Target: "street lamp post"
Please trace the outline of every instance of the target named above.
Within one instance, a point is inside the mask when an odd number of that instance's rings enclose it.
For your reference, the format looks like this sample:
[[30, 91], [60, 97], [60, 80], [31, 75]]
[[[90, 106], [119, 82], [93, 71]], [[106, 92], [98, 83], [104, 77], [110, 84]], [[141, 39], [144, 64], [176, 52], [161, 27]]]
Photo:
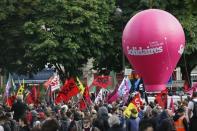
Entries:
[[[123, 23], [122, 14], [123, 12], [121, 8], [119, 7], [117, 7], [115, 13], [117, 17], [118, 15], [121, 19], [121, 28], [123, 32]], [[123, 48], [122, 49], [122, 69], [123, 67], [122, 71], [124, 72], [125, 68], [125, 58]]]

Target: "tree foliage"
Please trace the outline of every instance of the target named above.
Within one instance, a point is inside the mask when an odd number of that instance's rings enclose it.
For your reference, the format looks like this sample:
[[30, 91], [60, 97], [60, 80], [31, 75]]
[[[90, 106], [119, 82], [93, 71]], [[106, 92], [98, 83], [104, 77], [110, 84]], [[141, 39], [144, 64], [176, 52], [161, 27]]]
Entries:
[[[114, 2], [110, 0], [104, 0], [100, 1], [96, 0], [82, 0], [84, 1], [76, 0], [38, 0], [34, 1], [28, 0], [17, 0], [12, 3], [4, 1], [2, 7], [6, 7], [11, 6], [13, 10], [16, 14], [16, 17], [10, 16], [15, 26], [17, 31], [20, 31], [19, 38], [23, 40], [16, 43], [14, 39], [10, 43], [9, 48], [15, 44], [20, 44], [25, 52], [21, 54], [21, 52], [17, 47], [15, 53], [18, 52], [23, 56], [20, 58], [22, 71], [29, 72], [35, 72], [44, 68], [44, 65], [49, 62], [55, 66], [59, 73], [63, 75], [62, 78], [78, 74], [82, 65], [86, 63], [88, 58], [96, 57], [102, 55], [101, 52], [107, 45], [111, 45], [112, 43], [111, 30], [112, 32], [111, 26], [109, 23], [110, 16], [114, 9], [115, 9]], [[6, 24], [9, 18], [3, 15], [6, 15], [7, 10], [0, 15], [4, 20]], [[3, 36], [1, 36], [7, 40], [11, 40]], [[11, 29], [9, 26], [8, 28], [9, 32]], [[2, 44], [6, 41], [2, 40]], [[10, 15], [11, 11], [7, 13]], [[19, 25], [15, 25], [15, 24], [19, 23]], [[6, 35], [9, 33], [3, 33]], [[19, 34], [15, 32], [14, 34]], [[13, 57], [15, 61], [16, 59]]]
[[[60, 77], [64, 78], [73, 75], [78, 75], [81, 71], [81, 67], [86, 63], [89, 58], [95, 58], [94, 68], [99, 69], [105, 68], [109, 70], [121, 71], [123, 68], [123, 62], [121, 40], [123, 29], [130, 18], [139, 11], [151, 8], [157, 8], [165, 10], [171, 13], [179, 19], [184, 28], [186, 36], [186, 48], [184, 56], [179, 62], [179, 66], [183, 67], [187, 66], [189, 72], [197, 65], [196, 57], [197, 55], [197, 35], [197, 12], [196, 8], [197, 2], [193, 0], [164, 0], [115, 0], [40, 0], [0, 0], [0, 43], [0, 68], [9, 70], [10, 72], [29, 73], [36, 72], [44, 68], [45, 64], [48, 63], [53, 64], [62, 76]], [[116, 9], [118, 7], [122, 9], [122, 13], [117, 14]], [[127, 61], [127, 65], [130, 66], [130, 65]]]

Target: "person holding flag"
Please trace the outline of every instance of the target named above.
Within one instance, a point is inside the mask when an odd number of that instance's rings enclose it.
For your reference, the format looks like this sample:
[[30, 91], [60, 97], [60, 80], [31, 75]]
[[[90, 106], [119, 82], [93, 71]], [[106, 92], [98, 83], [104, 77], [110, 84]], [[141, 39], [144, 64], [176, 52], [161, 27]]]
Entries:
[[132, 108], [130, 111], [130, 116], [131, 117], [127, 118], [126, 123], [126, 131], [139, 131], [139, 126], [140, 118], [138, 116], [138, 112], [136, 108]]
[[18, 122], [19, 122], [19, 119], [23, 118], [25, 115], [27, 109], [27, 105], [23, 102], [23, 96], [22, 95], [18, 95], [16, 99], [17, 99], [17, 102], [13, 104], [12, 108], [11, 109], [12, 112], [13, 110], [14, 114], [13, 118]]

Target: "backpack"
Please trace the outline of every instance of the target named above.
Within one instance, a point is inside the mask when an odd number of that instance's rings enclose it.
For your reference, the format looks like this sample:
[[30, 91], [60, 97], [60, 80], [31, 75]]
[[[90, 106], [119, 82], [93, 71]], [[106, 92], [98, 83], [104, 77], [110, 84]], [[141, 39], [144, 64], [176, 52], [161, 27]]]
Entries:
[[194, 105], [193, 112], [193, 118], [197, 119], [197, 102], [193, 101]]

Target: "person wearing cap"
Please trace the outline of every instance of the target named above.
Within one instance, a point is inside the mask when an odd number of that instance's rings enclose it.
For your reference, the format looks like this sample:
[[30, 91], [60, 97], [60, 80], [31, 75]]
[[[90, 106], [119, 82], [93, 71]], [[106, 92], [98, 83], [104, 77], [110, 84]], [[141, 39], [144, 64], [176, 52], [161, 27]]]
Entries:
[[176, 130], [177, 131], [188, 131], [189, 127], [188, 129], [188, 125], [185, 114], [185, 111], [183, 107], [180, 107], [176, 112], [174, 117], [173, 117]]
[[132, 108], [130, 111], [131, 112], [130, 117], [130, 118], [126, 120], [126, 131], [138, 131], [139, 130], [139, 126], [140, 118], [138, 116], [138, 112], [136, 108]]
[[197, 129], [197, 92], [193, 92], [193, 98], [188, 104], [188, 114], [190, 129], [190, 131], [196, 131]]

